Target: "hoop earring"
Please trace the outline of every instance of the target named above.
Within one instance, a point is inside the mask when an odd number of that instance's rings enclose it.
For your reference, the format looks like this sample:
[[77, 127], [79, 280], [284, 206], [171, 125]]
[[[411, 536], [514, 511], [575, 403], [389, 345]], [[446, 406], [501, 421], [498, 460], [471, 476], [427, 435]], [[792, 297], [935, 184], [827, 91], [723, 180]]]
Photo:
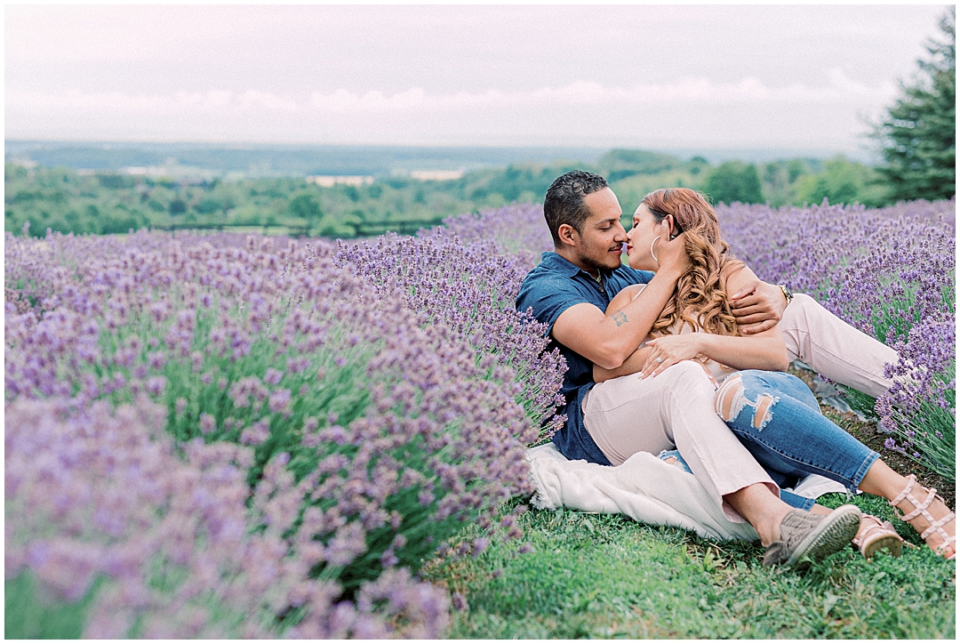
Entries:
[[654, 253], [654, 244], [655, 244], [657, 240], [661, 238], [659, 235], [653, 239], [651, 243], [650, 249], [650, 253], [653, 258], [657, 263], [659, 266], [659, 262], [657, 257]]

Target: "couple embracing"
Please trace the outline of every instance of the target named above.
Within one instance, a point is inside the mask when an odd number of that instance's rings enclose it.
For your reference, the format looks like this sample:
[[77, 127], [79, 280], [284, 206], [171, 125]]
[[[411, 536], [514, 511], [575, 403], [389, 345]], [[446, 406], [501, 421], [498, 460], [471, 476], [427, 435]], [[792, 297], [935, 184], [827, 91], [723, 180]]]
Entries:
[[[893, 383], [884, 376], [884, 365], [898, 360], [895, 351], [841, 321], [809, 297], [760, 281], [744, 263], [734, 258], [721, 238], [717, 216], [702, 195], [686, 188], [659, 190], [647, 195], [636, 210], [629, 232], [621, 226], [621, 205], [602, 176], [574, 170], [554, 180], [544, 199], [544, 212], [555, 246], [524, 279], [516, 303], [519, 311], [529, 311], [548, 328], [552, 346], [558, 346], [568, 365], [562, 388], [566, 422], [552, 440], [565, 457], [614, 466], [640, 451], [656, 454], [693, 474], [732, 522], [750, 522], [765, 547], [764, 564], [803, 568], [852, 542], [866, 557], [883, 548], [898, 556], [902, 541], [890, 524], [847, 504], [832, 511], [786, 489], [808, 474], [820, 474], [847, 487], [886, 498], [938, 553], [952, 560], [955, 555], [955, 517], [939, 496], [889, 468], [874, 452], [820, 414], [818, 403], [803, 381], [785, 372], [792, 359], [801, 359], [823, 375], [876, 397]], [[625, 244], [629, 267], [621, 265]]]

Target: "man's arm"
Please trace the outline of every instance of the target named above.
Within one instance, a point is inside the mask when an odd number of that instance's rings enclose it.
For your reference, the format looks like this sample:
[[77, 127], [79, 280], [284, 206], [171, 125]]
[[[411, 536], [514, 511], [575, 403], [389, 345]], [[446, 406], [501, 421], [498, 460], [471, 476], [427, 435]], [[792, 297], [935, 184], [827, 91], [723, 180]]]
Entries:
[[650, 347], [641, 347], [636, 350], [618, 367], [614, 369], [605, 369], [595, 364], [593, 368], [593, 378], [596, 383], [600, 383], [615, 378], [640, 372], [652, 350]]
[[553, 326], [552, 333], [555, 340], [597, 365], [610, 369], [616, 369], [633, 353], [648, 334], [666, 303], [673, 293], [680, 274], [660, 269], [637, 298], [609, 316], [593, 304], [581, 303], [571, 307], [561, 314]]
[[639, 346], [646, 337], [675, 288], [677, 281], [689, 263], [684, 247], [684, 235], [679, 235], [675, 240], [660, 244], [660, 268], [639, 296], [609, 316], [592, 304], [582, 303], [572, 306], [559, 316], [553, 326], [551, 333], [556, 341], [602, 368], [614, 369], [620, 366]]
[[[606, 369], [594, 363], [592, 371], [594, 382], [599, 383], [608, 380], [640, 371], [649, 353], [649, 348], [641, 347], [634, 351], [620, 366], [613, 369]], [[617, 312], [636, 297], [639, 291], [643, 290], [647, 285], [634, 285], [622, 289], [611, 301], [606, 310], [606, 315], [612, 315]]]

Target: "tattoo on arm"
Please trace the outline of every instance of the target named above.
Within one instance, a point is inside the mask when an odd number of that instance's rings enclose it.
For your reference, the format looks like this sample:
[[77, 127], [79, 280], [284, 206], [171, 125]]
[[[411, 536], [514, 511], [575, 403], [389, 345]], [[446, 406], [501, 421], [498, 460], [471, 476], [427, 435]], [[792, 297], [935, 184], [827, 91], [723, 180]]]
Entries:
[[626, 315], [623, 311], [618, 311], [612, 315], [612, 319], [616, 322], [618, 328], [624, 323], [628, 322], [628, 319]]

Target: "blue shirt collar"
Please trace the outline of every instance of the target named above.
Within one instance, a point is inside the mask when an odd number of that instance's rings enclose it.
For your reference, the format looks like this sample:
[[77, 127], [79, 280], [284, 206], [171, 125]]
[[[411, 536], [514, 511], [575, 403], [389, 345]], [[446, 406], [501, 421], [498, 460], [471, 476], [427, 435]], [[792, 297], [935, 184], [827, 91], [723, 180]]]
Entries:
[[[596, 280], [590, 274], [584, 271], [557, 253], [552, 251], [547, 251], [542, 253], [541, 262], [546, 268], [557, 272], [566, 277], [573, 277], [581, 272], [591, 279]], [[600, 269], [600, 274], [608, 278], [613, 271]]]

